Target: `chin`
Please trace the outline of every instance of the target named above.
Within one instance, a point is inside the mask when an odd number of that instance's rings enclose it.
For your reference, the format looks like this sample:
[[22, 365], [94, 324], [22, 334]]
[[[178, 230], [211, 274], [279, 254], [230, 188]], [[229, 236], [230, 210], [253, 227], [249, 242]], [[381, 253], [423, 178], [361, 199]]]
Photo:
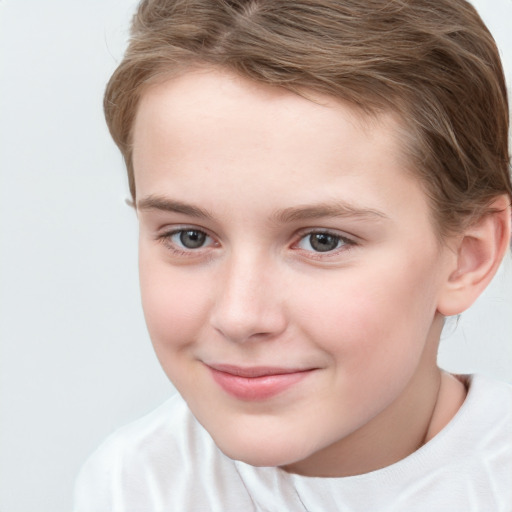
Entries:
[[223, 440], [214, 440], [221, 451], [229, 458], [257, 467], [271, 467], [286, 466], [307, 458], [310, 453], [304, 453], [304, 446], [296, 447], [293, 443], [271, 442], [263, 437], [260, 437], [256, 442], [251, 439]]
[[256, 467], [272, 467], [285, 466], [295, 461], [295, 460], [270, 450], [260, 448], [252, 451], [248, 450], [239, 450], [227, 449], [225, 450], [219, 447], [224, 454], [230, 458]]

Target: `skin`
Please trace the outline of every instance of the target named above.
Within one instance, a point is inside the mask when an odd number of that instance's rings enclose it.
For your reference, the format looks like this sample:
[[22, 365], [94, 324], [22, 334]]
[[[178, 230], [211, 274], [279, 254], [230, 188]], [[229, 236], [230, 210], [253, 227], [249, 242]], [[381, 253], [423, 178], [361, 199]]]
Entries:
[[[441, 372], [435, 362], [443, 318], [438, 308], [457, 263], [457, 252], [438, 242], [425, 193], [408, 169], [400, 147], [398, 121], [389, 113], [369, 121], [349, 106], [318, 95], [314, 101], [277, 88], [257, 84], [221, 70], [195, 70], [148, 88], [142, 98], [133, 130], [133, 152], [140, 233], [139, 253], [142, 300], [149, 333], [162, 366], [195, 415], [227, 456], [255, 465], [280, 466], [288, 471], [313, 476], [347, 476], [379, 469], [408, 456], [442, 429], [456, 412], [465, 398], [465, 388], [457, 379]], [[227, 363], [242, 368], [269, 366], [309, 370], [301, 380], [277, 395], [261, 400], [240, 400], [217, 385], [209, 366]], [[320, 252], [312, 244], [311, 231], [330, 234], [334, 249]], [[184, 230], [205, 233], [204, 243], [196, 248], [185, 247], [180, 237]]]

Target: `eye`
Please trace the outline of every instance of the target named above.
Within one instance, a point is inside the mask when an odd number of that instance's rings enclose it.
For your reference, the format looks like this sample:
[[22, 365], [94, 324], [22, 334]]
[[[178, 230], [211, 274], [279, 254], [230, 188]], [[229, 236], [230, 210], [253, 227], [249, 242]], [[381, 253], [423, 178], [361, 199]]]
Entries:
[[209, 237], [203, 232], [199, 230], [193, 229], [189, 229], [176, 232], [171, 236], [171, 240], [178, 245], [188, 249], [196, 249], [202, 247], [206, 241]]
[[214, 252], [221, 245], [214, 236], [208, 234], [208, 232], [195, 226], [178, 226], [167, 226], [165, 231], [156, 234], [155, 240], [164, 247], [166, 256], [176, 263], [187, 263], [202, 262], [208, 260], [213, 256]]
[[345, 245], [352, 245], [351, 241], [338, 235], [327, 232], [314, 232], [308, 234], [300, 239], [299, 243], [297, 244], [299, 248], [308, 251], [312, 251], [321, 253], [333, 251], [342, 247]]
[[189, 256], [193, 253], [198, 253], [202, 252], [201, 249], [205, 249], [216, 245], [216, 241], [204, 231], [193, 227], [185, 227], [180, 229], [176, 229], [162, 233], [157, 236], [157, 240], [163, 244], [166, 248], [176, 255], [183, 256]]
[[178, 247], [190, 250], [198, 249], [206, 245], [211, 244], [212, 240], [206, 233], [200, 230], [196, 229], [183, 229], [172, 232], [168, 237], [173, 244]]

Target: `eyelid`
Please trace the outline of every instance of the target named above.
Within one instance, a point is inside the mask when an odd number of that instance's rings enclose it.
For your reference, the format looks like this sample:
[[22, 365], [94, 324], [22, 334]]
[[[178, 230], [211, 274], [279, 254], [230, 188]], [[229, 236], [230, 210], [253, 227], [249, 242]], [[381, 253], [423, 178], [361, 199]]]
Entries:
[[[307, 228], [302, 230], [301, 230], [296, 234], [296, 238], [292, 245], [292, 249], [306, 253], [309, 258], [318, 259], [325, 259], [337, 256], [352, 249], [359, 244], [357, 237], [329, 228]], [[315, 234], [325, 234], [336, 237], [342, 242], [341, 246], [330, 251], [323, 251], [325, 252], [303, 249], [298, 247], [298, 244], [305, 238]]]
[[[181, 225], [169, 226], [160, 229], [155, 236], [155, 239], [175, 254], [189, 256], [194, 255], [198, 256], [206, 250], [210, 248], [219, 246], [215, 236], [213, 235], [205, 228], [189, 224], [185, 224]], [[203, 233], [214, 243], [207, 244], [195, 249], [186, 248], [176, 244], [172, 241], [172, 237], [184, 231], [198, 231]]]
[[357, 243], [359, 237], [348, 233], [344, 231], [341, 231], [333, 228], [311, 227], [307, 227], [299, 230], [296, 234], [296, 239], [302, 239], [307, 236], [314, 234], [325, 234], [337, 237], [344, 241], [348, 243]]

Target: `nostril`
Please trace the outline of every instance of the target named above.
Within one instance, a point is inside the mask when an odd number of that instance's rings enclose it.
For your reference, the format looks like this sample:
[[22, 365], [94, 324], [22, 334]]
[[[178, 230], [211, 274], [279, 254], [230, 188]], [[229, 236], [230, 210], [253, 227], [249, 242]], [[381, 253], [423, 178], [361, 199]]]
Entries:
[[271, 311], [260, 311], [256, 309], [247, 306], [238, 308], [216, 308], [211, 317], [211, 323], [215, 330], [228, 340], [239, 343], [250, 341], [263, 341], [273, 339], [285, 330], [286, 322], [284, 316], [281, 310], [278, 306], [274, 306]]

